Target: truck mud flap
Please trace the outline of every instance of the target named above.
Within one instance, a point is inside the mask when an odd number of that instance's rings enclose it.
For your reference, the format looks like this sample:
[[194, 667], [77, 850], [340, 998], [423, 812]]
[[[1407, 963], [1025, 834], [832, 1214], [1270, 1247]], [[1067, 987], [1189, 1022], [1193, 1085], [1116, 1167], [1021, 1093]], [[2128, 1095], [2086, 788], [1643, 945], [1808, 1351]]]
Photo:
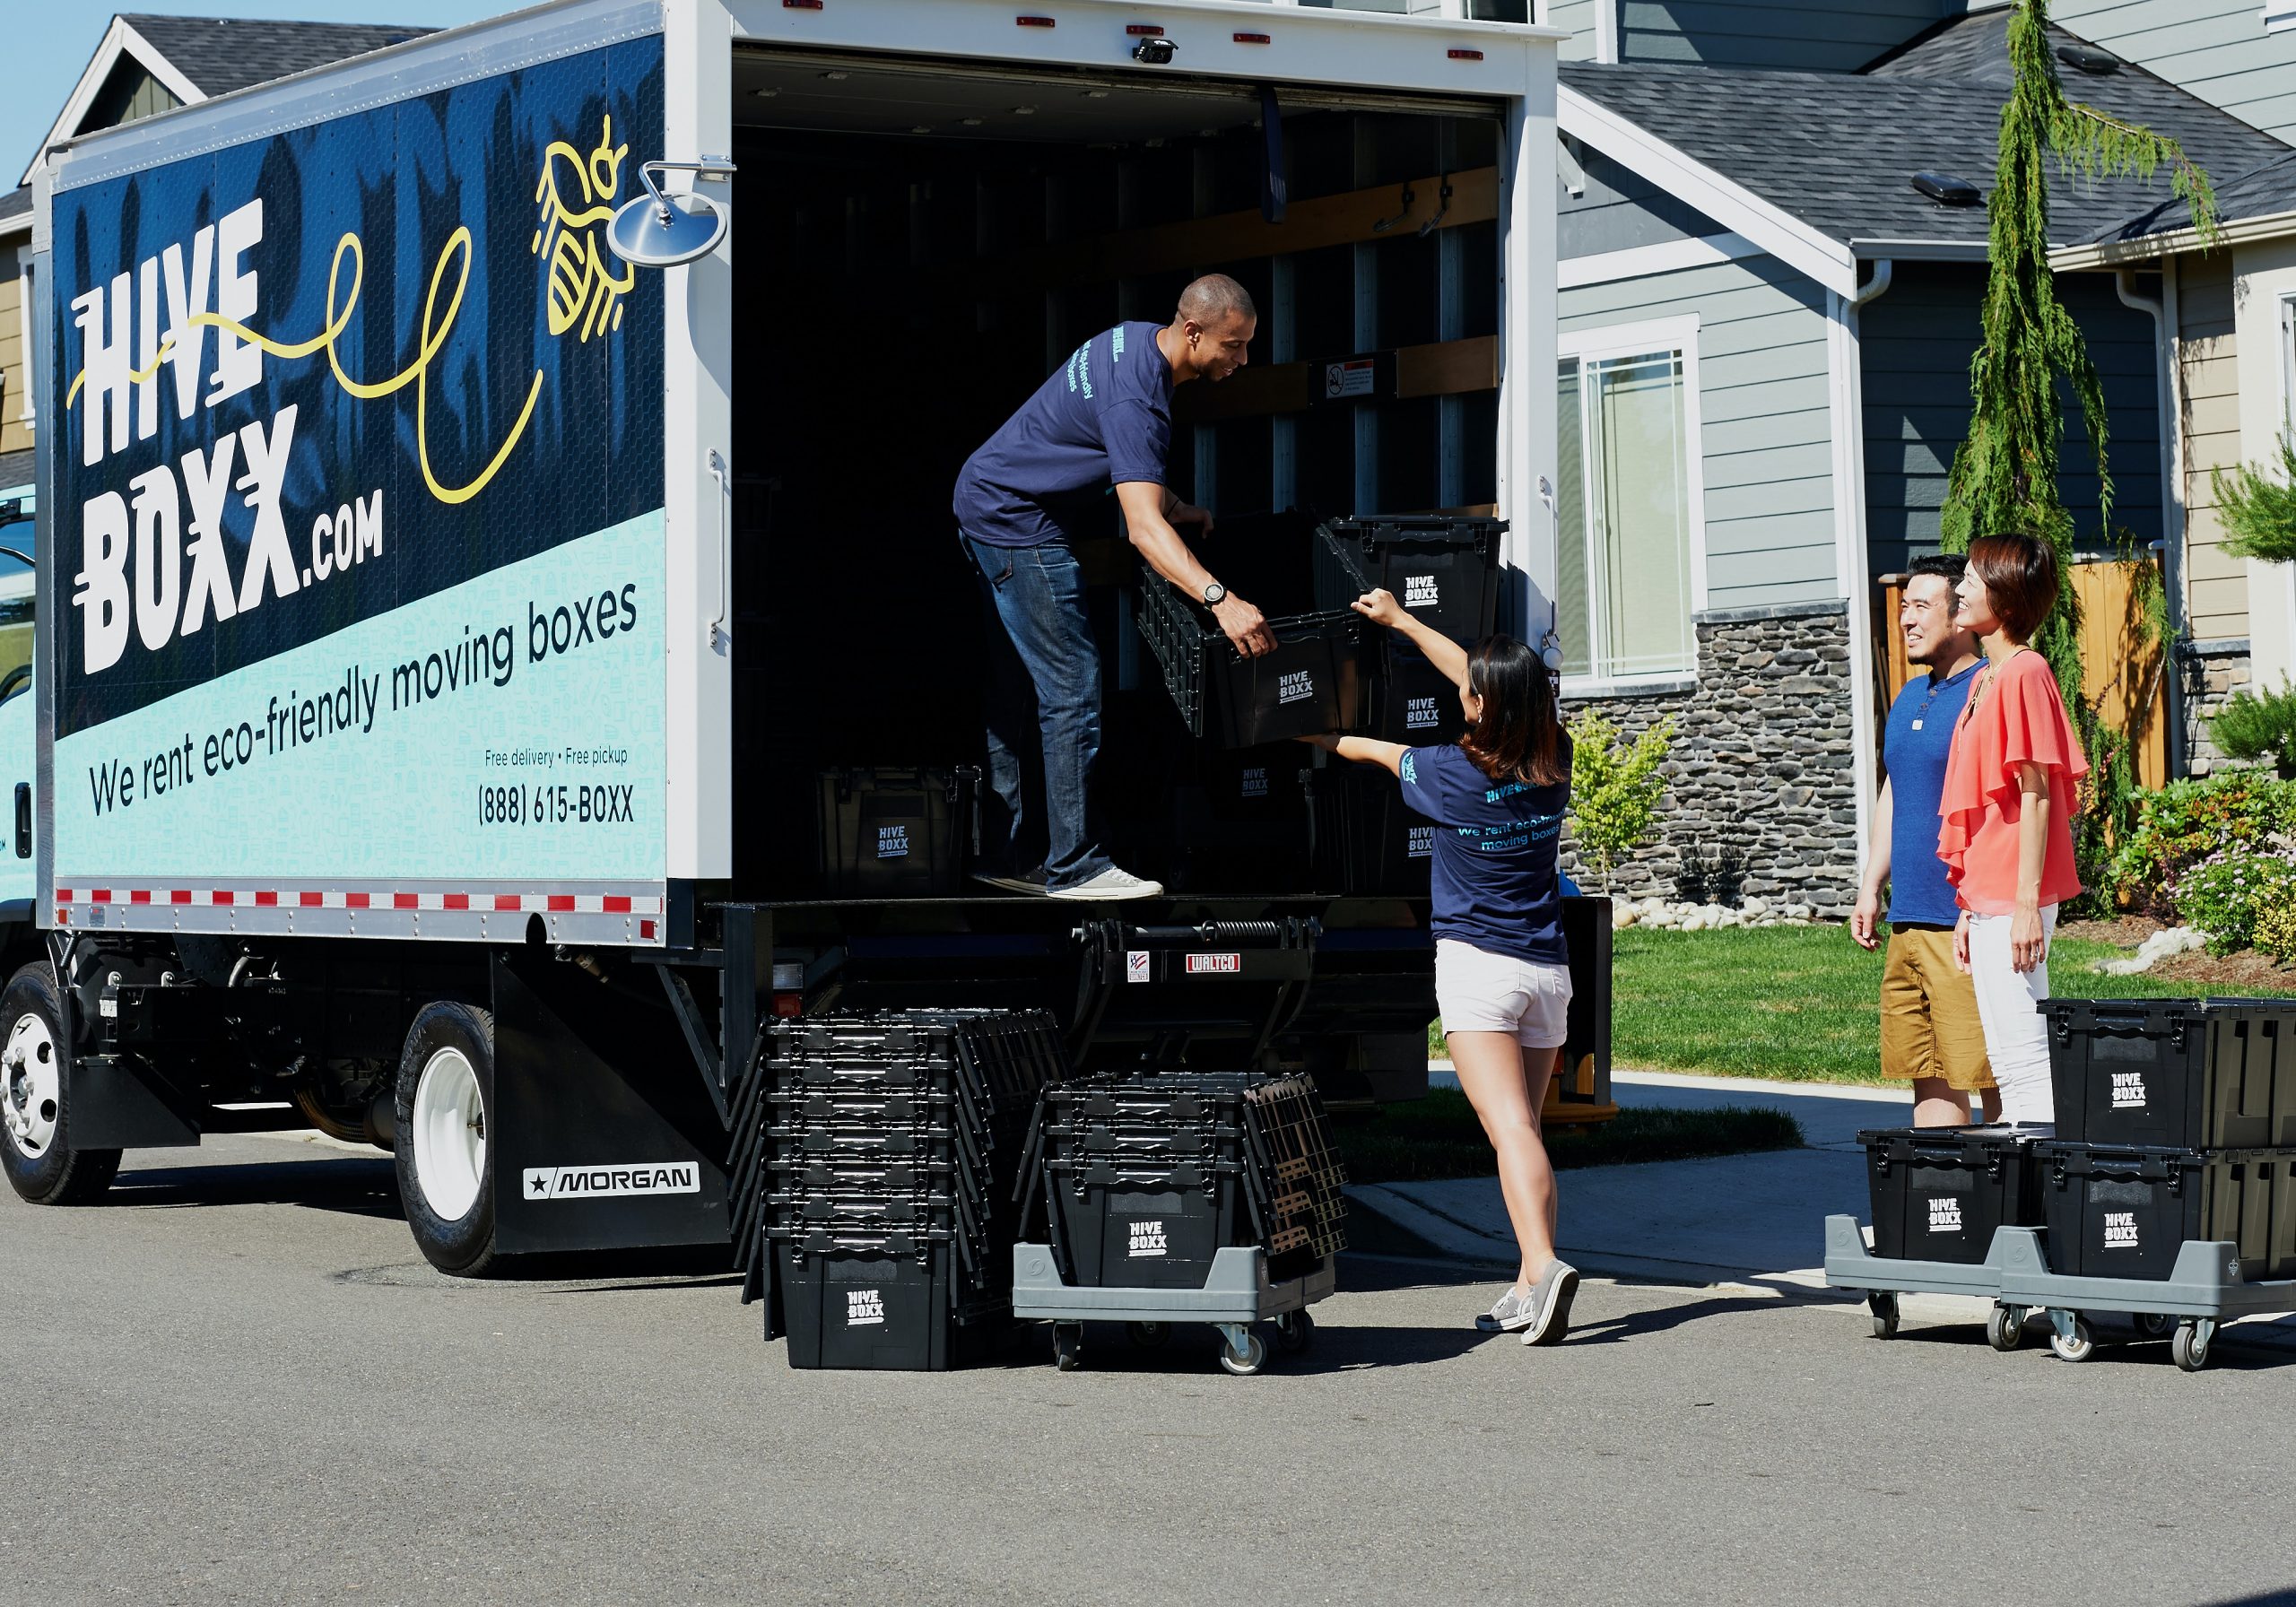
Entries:
[[684, 1056], [667, 1011], [596, 983], [588, 974], [545, 958], [497, 954], [491, 964], [495, 1035], [493, 1086], [484, 1091], [493, 1124], [493, 1174], [498, 1249], [506, 1254], [682, 1247], [726, 1249], [729, 1244], [724, 1126]]
[[67, 1065], [70, 1082], [66, 1098], [72, 1145], [82, 1150], [193, 1147], [202, 1142], [196, 1107], [171, 1088], [124, 1056], [83, 1055], [73, 1057]]

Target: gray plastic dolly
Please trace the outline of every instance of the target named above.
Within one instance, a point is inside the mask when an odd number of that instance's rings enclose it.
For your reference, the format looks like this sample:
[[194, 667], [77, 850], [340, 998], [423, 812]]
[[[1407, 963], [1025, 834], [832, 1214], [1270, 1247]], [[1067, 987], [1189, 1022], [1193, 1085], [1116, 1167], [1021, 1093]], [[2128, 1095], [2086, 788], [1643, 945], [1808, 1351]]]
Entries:
[[2296, 1312], [2296, 1281], [2246, 1281], [2239, 1272], [2238, 1246], [2228, 1242], [2188, 1241], [2182, 1245], [2169, 1277], [2160, 1281], [2058, 1275], [2048, 1270], [2043, 1229], [2005, 1228], [1996, 1233], [1994, 1254], [2005, 1253], [1998, 1300], [2022, 1318], [2027, 1309], [2043, 1310], [2053, 1326], [2052, 1349], [2062, 1360], [2084, 1361], [2095, 1348], [2085, 1313], [2095, 1311], [2131, 1314], [2147, 1337], [2161, 1338], [2173, 1325], [2172, 1355], [2179, 1369], [2194, 1373], [2205, 1367], [2220, 1325], [2244, 1316]]
[[1876, 1257], [1867, 1248], [1859, 1222], [1849, 1215], [1831, 1215], [1825, 1220], [1826, 1250], [1823, 1269], [1830, 1287], [1865, 1290], [1876, 1338], [1892, 1339], [1899, 1330], [1900, 1293], [1927, 1293], [1970, 1296], [1996, 1301], [1987, 1325], [1988, 1341], [1999, 1351], [2014, 1351], [2022, 1338], [2022, 1311], [2012, 1321], [2000, 1301], [2001, 1281], [2009, 1251], [2004, 1237], [2013, 1229], [1997, 1229], [1984, 1264], [1963, 1264]]
[[1231, 1375], [1257, 1374], [1266, 1360], [1266, 1344], [1251, 1330], [1255, 1323], [1274, 1321], [1279, 1347], [1294, 1354], [1309, 1348], [1314, 1325], [1307, 1307], [1334, 1293], [1336, 1275], [1329, 1259], [1301, 1278], [1275, 1282], [1268, 1281], [1265, 1253], [1257, 1247], [1229, 1247], [1216, 1250], [1206, 1282], [1199, 1289], [1075, 1287], [1063, 1283], [1049, 1246], [1015, 1244], [1012, 1310], [1014, 1318], [1051, 1320], [1057, 1363], [1063, 1371], [1080, 1366], [1083, 1325], [1087, 1321], [1126, 1322], [1135, 1343], [1151, 1347], [1165, 1342], [1172, 1322], [1204, 1323], [1219, 1328], [1225, 1342], [1220, 1363]]

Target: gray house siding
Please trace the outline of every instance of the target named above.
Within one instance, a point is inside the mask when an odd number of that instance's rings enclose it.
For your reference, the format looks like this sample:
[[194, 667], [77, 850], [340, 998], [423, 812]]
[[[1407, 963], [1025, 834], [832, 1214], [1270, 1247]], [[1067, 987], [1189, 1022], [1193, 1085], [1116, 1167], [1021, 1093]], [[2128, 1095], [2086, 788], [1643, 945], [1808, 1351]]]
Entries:
[[1939, 0], [1615, 0], [1622, 4], [1621, 49], [1622, 60], [1782, 70], [1854, 72], [1948, 15]]
[[1837, 599], [1825, 291], [1770, 258], [1751, 258], [1620, 282], [1568, 289], [1561, 293], [1561, 327], [1569, 334], [1693, 314], [1700, 318], [1699, 359], [1709, 608], [1720, 610]]
[[1558, 176], [1558, 239], [1560, 257], [1567, 259], [1718, 234], [1721, 227], [1682, 201], [1591, 148], [1579, 147], [1575, 160], [1585, 184], [1582, 195], [1573, 197]]
[[1615, 4], [1617, 0], [1548, 0], [1544, 19], [1548, 25], [1569, 30], [1573, 37], [1560, 48], [1562, 60], [1593, 60], [1596, 55], [1598, 4]]
[[[1891, 291], [1860, 312], [1868, 546], [1874, 574], [1900, 572], [1914, 557], [1938, 550], [1945, 485], [1952, 457], [1967, 433], [1970, 412], [1969, 366], [1978, 346], [1985, 270], [1977, 265], [1899, 264]], [[2150, 317], [2120, 305], [2106, 275], [2063, 275], [2057, 280], [2058, 294], [2078, 321], [2104, 387], [2109, 426], [2109, 459], [2115, 488], [2113, 524], [2147, 543], [2161, 535], [2161, 485], [2154, 334]], [[2083, 425], [2068, 393], [2061, 482], [2083, 550], [2100, 547], [2097, 482]]]
[[2280, 139], [2296, 143], [2296, 30], [2266, 33], [2261, 0], [2057, 0], [2051, 7], [2052, 20], [2076, 35], [2105, 48]]

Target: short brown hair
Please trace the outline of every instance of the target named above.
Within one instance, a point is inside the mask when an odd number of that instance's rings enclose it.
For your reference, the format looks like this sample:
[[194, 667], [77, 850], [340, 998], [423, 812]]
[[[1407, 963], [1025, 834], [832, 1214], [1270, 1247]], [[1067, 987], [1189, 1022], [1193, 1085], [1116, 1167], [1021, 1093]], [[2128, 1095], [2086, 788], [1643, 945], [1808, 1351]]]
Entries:
[[1967, 565], [1984, 586], [1995, 613], [2009, 636], [2020, 642], [2030, 642], [2059, 600], [2060, 577], [2056, 553], [2050, 543], [2024, 533], [1983, 536], [1970, 544]]

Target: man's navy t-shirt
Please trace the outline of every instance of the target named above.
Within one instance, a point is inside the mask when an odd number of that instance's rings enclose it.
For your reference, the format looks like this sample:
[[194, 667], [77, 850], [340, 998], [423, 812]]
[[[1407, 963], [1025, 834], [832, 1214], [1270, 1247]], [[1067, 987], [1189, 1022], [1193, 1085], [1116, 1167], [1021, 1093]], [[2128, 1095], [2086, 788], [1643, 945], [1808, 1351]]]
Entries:
[[1568, 964], [1569, 955], [1561, 930], [1557, 854], [1569, 785], [1493, 784], [1457, 746], [1410, 748], [1400, 760], [1399, 774], [1405, 803], [1436, 823], [1432, 860], [1433, 933], [1492, 953], [1541, 964]]
[[1891, 922], [1952, 926], [1961, 912], [1937, 851], [1943, 786], [1952, 735], [1978, 668], [1974, 663], [1955, 675], [1937, 681], [1926, 674], [1910, 679], [1893, 702], [1885, 725], [1883, 755], [1892, 795]]
[[1173, 370], [1155, 342], [1161, 325], [1130, 321], [1088, 340], [966, 463], [957, 481], [952, 506], [961, 531], [975, 541], [998, 547], [1030, 547], [1090, 533], [1110, 486], [1126, 482], [1164, 482], [1170, 440]]

